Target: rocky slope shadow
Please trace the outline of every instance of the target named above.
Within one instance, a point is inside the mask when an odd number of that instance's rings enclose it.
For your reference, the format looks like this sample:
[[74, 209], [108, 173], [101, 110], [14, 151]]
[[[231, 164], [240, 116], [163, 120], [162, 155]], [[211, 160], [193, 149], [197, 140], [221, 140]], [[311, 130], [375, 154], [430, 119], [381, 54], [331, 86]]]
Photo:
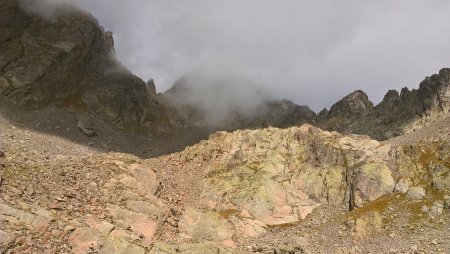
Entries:
[[57, 145], [65, 147], [54, 140], [59, 140], [63, 139], [80, 145], [81, 149], [91, 149], [94, 153], [105, 152], [119, 152], [133, 154], [142, 158], [150, 158], [182, 150], [188, 145], [192, 145], [199, 140], [208, 137], [203, 131], [195, 129], [191, 129], [185, 132], [174, 133], [170, 137], [166, 136], [161, 136], [125, 131], [116, 128], [109, 123], [99, 118], [86, 115], [81, 115], [76, 110], [58, 107], [48, 107], [40, 109], [30, 110], [26, 110], [12, 106], [0, 101], [0, 137], [5, 142], [10, 142], [10, 140], [23, 140], [22, 136], [23, 132], [39, 132], [41, 137], [48, 137], [39, 139], [41, 143], [36, 145], [46, 146], [47, 145], [52, 146]]
[[[2, 251], [8, 253], [50, 250], [54, 252], [93, 253], [296, 253], [329, 253], [336, 250], [340, 253], [373, 253], [394, 251], [411, 252], [417, 251], [436, 252], [449, 250], [448, 236], [450, 176], [449, 144], [443, 141], [405, 146], [394, 146], [388, 143], [380, 143], [367, 137], [322, 131], [309, 125], [291, 128], [238, 131], [231, 133], [220, 132], [182, 152], [147, 160], [124, 154], [92, 155], [88, 157], [71, 156], [54, 158], [41, 157], [38, 152], [33, 156], [14, 151], [14, 147], [6, 147], [0, 158], [2, 176], [0, 212]], [[380, 246], [380, 240], [390, 244]], [[415, 250], [410, 249], [410, 244], [415, 245]]]

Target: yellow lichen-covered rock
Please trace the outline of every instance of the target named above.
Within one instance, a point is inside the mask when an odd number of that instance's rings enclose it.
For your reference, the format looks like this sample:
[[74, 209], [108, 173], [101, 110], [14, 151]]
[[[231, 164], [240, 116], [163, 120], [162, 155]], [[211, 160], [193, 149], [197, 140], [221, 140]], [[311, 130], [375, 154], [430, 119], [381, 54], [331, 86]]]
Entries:
[[359, 216], [356, 220], [354, 231], [354, 237], [358, 239], [363, 239], [368, 237], [372, 234], [381, 231], [382, 227], [383, 224], [382, 219], [379, 213], [374, 211], [369, 211]]
[[362, 206], [364, 202], [368, 202], [373, 201], [385, 195], [393, 192], [395, 185], [391, 170], [385, 165], [378, 163], [369, 163], [363, 165], [359, 170], [357, 174], [356, 180], [355, 201], [355, 205], [358, 207]]
[[220, 219], [220, 214], [212, 211], [210, 211], [203, 213], [200, 211], [193, 208], [188, 208], [184, 212], [179, 223], [180, 230], [185, 233], [194, 239], [205, 240], [222, 241], [231, 238], [232, 234], [230, 227], [226, 221]]
[[236, 251], [232, 249], [225, 247], [213, 242], [188, 243], [167, 243], [157, 242], [154, 246], [149, 253], [152, 254], [174, 254], [178, 253], [191, 254], [199, 253], [212, 254], [227, 254], [236, 253]]
[[104, 242], [103, 246], [102, 247], [99, 251], [98, 253], [103, 254], [108, 254], [112, 253], [117, 254], [142, 254], [146, 253], [145, 249], [144, 248], [131, 243], [125, 240], [120, 238], [108, 237]]

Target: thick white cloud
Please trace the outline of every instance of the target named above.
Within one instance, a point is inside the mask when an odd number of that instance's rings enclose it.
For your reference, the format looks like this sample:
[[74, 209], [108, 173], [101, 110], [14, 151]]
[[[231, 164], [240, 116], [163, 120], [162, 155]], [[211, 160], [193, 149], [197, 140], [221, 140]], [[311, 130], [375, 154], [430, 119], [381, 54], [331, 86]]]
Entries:
[[[191, 71], [218, 72], [223, 69], [230, 73], [250, 79], [266, 88], [276, 97], [291, 99], [297, 103], [310, 105], [316, 110], [329, 105], [355, 89], [364, 89], [375, 102], [379, 101], [388, 89], [407, 86], [414, 89], [425, 76], [436, 72], [443, 67], [450, 66], [450, 0], [381, 0], [377, 1], [363, 0], [347, 0], [343, 1], [327, 0], [279, 0], [191, 0], [187, 1], [173, 0], [130, 0], [126, 1], [96, 0], [63, 0], [79, 6], [93, 13], [106, 28], [114, 32], [118, 57], [133, 72], [145, 79], [155, 78], [159, 92], [168, 89], [177, 78]], [[62, 2], [57, 0], [45, 0], [45, 2]]]

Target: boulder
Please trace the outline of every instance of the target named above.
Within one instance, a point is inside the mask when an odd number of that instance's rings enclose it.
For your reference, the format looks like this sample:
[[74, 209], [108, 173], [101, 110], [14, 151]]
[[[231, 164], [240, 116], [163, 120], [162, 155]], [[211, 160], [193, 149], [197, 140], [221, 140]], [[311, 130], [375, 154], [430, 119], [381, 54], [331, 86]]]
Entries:
[[6, 253], [6, 251], [10, 246], [10, 245], [14, 244], [15, 237], [14, 234], [6, 232], [0, 229], [0, 253]]
[[372, 235], [376, 233], [381, 232], [383, 223], [381, 217], [379, 213], [374, 211], [370, 211], [360, 215], [356, 220], [355, 224], [354, 233], [354, 237], [357, 239], [361, 240], [366, 239]]
[[98, 252], [103, 244], [103, 240], [97, 231], [93, 229], [86, 227], [82, 227], [77, 229], [69, 236], [69, 242], [73, 252], [77, 253]]
[[181, 230], [194, 239], [199, 240], [204, 240], [223, 241], [231, 238], [233, 234], [229, 225], [223, 220], [221, 220], [220, 214], [215, 212], [210, 211], [203, 213], [193, 208], [188, 208], [184, 211], [179, 223], [180, 230]]
[[409, 189], [410, 184], [409, 181], [402, 179], [399, 181], [398, 181], [396, 185], [395, 186], [395, 187], [394, 191], [396, 192], [403, 193], [407, 193]]
[[422, 200], [426, 195], [425, 189], [423, 187], [417, 186], [413, 186], [415, 187], [411, 187], [407, 193], [407, 198], [411, 200]]
[[93, 137], [98, 135], [94, 127], [94, 125], [93, 121], [90, 117], [86, 116], [79, 116], [77, 122], [77, 128], [85, 135], [89, 137]]
[[450, 169], [444, 165], [439, 164], [437, 165], [433, 165], [431, 169], [433, 173], [433, 181], [432, 185], [434, 189], [439, 190], [449, 189], [450, 191]]
[[391, 170], [385, 165], [378, 163], [369, 163], [363, 165], [359, 170], [356, 178], [355, 203], [356, 207], [361, 207], [364, 203], [373, 201], [394, 191], [395, 183], [392, 174]]

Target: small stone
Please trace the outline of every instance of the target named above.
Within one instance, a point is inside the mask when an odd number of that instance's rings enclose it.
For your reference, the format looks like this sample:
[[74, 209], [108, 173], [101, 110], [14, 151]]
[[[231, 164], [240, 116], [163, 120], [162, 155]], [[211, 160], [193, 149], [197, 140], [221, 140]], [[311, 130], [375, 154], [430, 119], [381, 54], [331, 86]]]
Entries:
[[411, 200], [421, 200], [425, 197], [426, 193], [424, 188], [419, 186], [420, 187], [411, 187], [407, 193], [407, 198]]
[[234, 155], [234, 159], [239, 160], [243, 160], [245, 157], [245, 155], [243, 151], [241, 150], [237, 150]]
[[166, 220], [168, 224], [174, 227], [178, 227], [178, 223], [175, 219], [174, 221], [174, 217], [171, 217]]
[[4, 158], [5, 157], [5, 153], [2, 151], [0, 151], [0, 158]]
[[49, 205], [49, 209], [58, 210], [63, 210], [63, 206], [59, 203], [55, 202], [56, 203], [53, 203]]
[[59, 230], [55, 230], [55, 229], [51, 231], [52, 236], [54, 236], [56, 238], [60, 238], [62, 234], [63, 233]]
[[54, 199], [60, 202], [65, 202], [65, 199], [60, 197], [55, 197]]
[[429, 213], [429, 210], [427, 206], [425, 205], [423, 205], [421, 209], [421, 212], [424, 213]]
[[449, 209], [450, 209], [450, 196], [444, 196], [444, 208]]
[[67, 233], [68, 232], [74, 231], [76, 228], [76, 227], [72, 225], [68, 225], [66, 226], [65, 226], [63, 230]]
[[97, 136], [97, 133], [95, 129], [94, 128], [94, 124], [92, 120], [89, 116], [81, 116], [78, 118], [77, 125], [77, 126], [80, 131], [81, 132], [88, 137], [92, 137]]
[[103, 244], [102, 239], [98, 234], [96, 230], [88, 228], [78, 228], [70, 235], [69, 240], [68, 238], [73, 253], [96, 253], [94, 252], [85, 252], [90, 249], [95, 251], [99, 249], [102, 244]]
[[[9, 233], [6, 232], [1, 229], [0, 230], [0, 252], [2, 253], [6, 252], [7, 247], [15, 241], [15, 238], [13, 234]], [[17, 238], [18, 239], [22, 237]], [[16, 242], [18, 241], [17, 239]]]
[[444, 207], [444, 203], [441, 201], [435, 201], [433, 204], [433, 205], [430, 210], [430, 213], [435, 216], [442, 214]]
[[34, 195], [35, 194], [35, 190], [32, 184], [28, 184], [26, 188], [25, 193], [30, 196]]
[[408, 182], [403, 179], [401, 179], [396, 185], [394, 189], [394, 192], [405, 193], [407, 193], [409, 189], [409, 185]]
[[437, 246], [438, 244], [437, 240], [435, 239], [434, 238], [431, 242], [432, 245]]
[[19, 196], [21, 196], [23, 192], [19, 189], [12, 186], [8, 186], [9, 191], [10, 191], [15, 194]]

